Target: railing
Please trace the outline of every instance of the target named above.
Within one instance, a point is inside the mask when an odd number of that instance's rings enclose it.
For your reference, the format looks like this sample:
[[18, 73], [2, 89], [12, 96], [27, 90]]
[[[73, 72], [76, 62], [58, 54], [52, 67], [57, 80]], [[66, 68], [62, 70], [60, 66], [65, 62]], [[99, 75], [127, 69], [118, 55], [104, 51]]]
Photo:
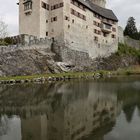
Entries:
[[111, 28], [112, 26], [108, 24], [102, 23], [101, 26], [102, 31], [106, 33], [110, 33], [111, 32]]

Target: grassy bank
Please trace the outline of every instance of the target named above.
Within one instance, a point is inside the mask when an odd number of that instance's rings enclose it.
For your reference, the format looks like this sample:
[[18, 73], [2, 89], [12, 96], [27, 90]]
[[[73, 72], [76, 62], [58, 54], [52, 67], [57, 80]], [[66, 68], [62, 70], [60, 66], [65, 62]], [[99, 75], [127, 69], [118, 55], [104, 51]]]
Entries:
[[140, 66], [135, 66], [131, 67], [123, 69], [119, 69], [116, 71], [103, 71], [87, 72], [70, 73], [51, 74], [45, 74], [37, 75], [21, 76], [4, 77], [0, 77], [0, 81], [5, 81], [9, 83], [11, 83], [7, 81], [14, 81], [18, 83], [20, 83], [20, 81], [26, 82], [30, 82], [45, 81], [58, 81], [68, 79], [80, 79], [97, 78], [110, 77], [132, 75], [140, 75]]
[[68, 78], [79, 78], [81, 76], [85, 77], [92, 76], [98, 74], [104, 75], [108, 73], [108, 71], [100, 71], [96, 72], [83, 72], [69, 73], [65, 73], [51, 74], [45, 74], [35, 75], [23, 76], [19, 76], [5, 77], [0, 77], [0, 80], [7, 80], [11, 79], [16, 80], [22, 80], [20, 79], [24, 80], [27, 79], [31, 80], [35, 78], [42, 78], [40, 77], [47, 78], [51, 78], [51, 77], [55, 78], [59, 78], [63, 77]]

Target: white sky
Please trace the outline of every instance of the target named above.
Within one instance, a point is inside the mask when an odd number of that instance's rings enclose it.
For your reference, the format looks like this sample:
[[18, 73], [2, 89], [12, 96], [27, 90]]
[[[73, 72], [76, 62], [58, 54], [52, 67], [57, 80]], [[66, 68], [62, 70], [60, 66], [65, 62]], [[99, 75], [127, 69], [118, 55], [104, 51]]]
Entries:
[[[137, 25], [137, 26], [140, 30], [140, 16], [139, 18], [140, 12], [140, 0], [107, 0], [107, 7], [112, 9], [117, 16], [119, 20], [119, 24], [124, 27], [126, 24], [128, 17], [132, 16], [136, 19]], [[8, 30], [10, 35], [14, 35], [18, 34], [18, 5], [15, 4], [19, 1], [17, 0], [0, 0], [0, 16], [8, 25]]]

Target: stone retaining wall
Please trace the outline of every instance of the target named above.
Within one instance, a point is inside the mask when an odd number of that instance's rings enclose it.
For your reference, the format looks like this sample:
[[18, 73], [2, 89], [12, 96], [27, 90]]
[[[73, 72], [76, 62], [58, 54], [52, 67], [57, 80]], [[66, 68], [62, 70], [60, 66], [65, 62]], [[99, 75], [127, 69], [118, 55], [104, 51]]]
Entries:
[[140, 41], [139, 40], [135, 40], [127, 36], [124, 38], [125, 45], [126, 43], [128, 46], [133, 47], [138, 50], [140, 50]]
[[28, 35], [18, 35], [20, 36], [9, 37], [14, 40], [12, 41], [17, 43], [15, 44], [17, 45], [2, 46], [0, 46], [0, 53], [12, 52], [14, 51], [21, 50], [34, 49], [49, 48], [50, 50], [53, 40], [54, 39], [46, 38], [43, 39], [43, 38], [38, 39], [37, 37]]
[[91, 62], [90, 60], [92, 59], [89, 57], [89, 53], [85, 51], [81, 50], [76, 50], [72, 48], [69, 47], [71, 46], [66, 46], [66, 44], [54, 42], [52, 46], [52, 50], [51, 48], [52, 52], [54, 52], [56, 55], [56, 61], [59, 61], [71, 63], [75, 65], [90, 66]]

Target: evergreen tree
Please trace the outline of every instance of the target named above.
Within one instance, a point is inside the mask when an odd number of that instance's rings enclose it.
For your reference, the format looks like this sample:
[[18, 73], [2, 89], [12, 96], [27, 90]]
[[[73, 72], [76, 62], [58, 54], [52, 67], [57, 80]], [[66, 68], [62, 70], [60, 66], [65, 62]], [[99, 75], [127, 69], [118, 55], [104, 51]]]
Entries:
[[136, 24], [134, 17], [130, 17], [127, 22], [127, 24], [124, 31], [124, 35], [127, 36], [128, 36], [134, 39], [138, 40], [140, 37], [139, 38], [139, 33], [137, 29]]

